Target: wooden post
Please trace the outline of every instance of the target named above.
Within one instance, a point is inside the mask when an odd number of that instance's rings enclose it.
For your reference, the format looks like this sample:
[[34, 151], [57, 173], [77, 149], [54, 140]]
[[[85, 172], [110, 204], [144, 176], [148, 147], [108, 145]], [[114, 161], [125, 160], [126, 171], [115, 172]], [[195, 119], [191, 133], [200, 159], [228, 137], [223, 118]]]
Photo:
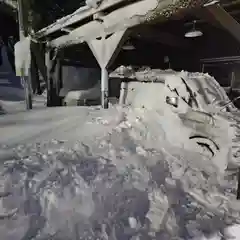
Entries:
[[18, 18], [19, 28], [19, 32], [20, 40], [23, 40], [25, 37], [24, 19], [23, 14], [23, 0], [19, 0], [17, 1], [18, 3]]
[[107, 69], [112, 63], [118, 54], [123, 43], [127, 36], [129, 32], [125, 29], [126, 30], [119, 31], [111, 35], [110, 37], [106, 38], [106, 37], [103, 32], [101, 39], [100, 40], [96, 39], [90, 40], [87, 41], [88, 45], [96, 59], [101, 69], [101, 103], [103, 108], [108, 108], [109, 102], [109, 87], [108, 89], [109, 82], [109, 78]]
[[51, 50], [49, 49], [46, 50], [46, 55], [45, 59], [47, 74], [47, 106], [49, 107], [53, 106], [52, 93], [53, 84], [51, 74]]
[[[24, 82], [25, 97], [27, 111], [28, 110], [32, 109], [32, 97], [31, 80], [31, 76], [30, 65], [29, 68], [28, 76], [26, 76], [24, 75], [24, 71], [21, 71], [21, 80], [23, 84]], [[18, 0], [18, 16], [19, 28], [19, 32], [20, 40], [23, 40], [25, 37], [24, 21], [23, 10], [23, 2], [22, 0]]]
[[60, 69], [56, 69], [60, 67], [58, 63], [58, 61], [56, 57], [57, 53], [54, 49], [48, 48], [46, 50], [46, 59], [47, 79], [47, 106], [50, 107], [55, 106], [59, 106], [59, 97], [58, 99], [59, 91], [58, 93], [59, 87], [59, 79], [57, 79], [59, 74], [54, 74]]
[[240, 200], [240, 168], [238, 168], [238, 181], [237, 194], [237, 200]]
[[62, 67], [60, 59], [57, 59], [56, 62], [56, 72], [55, 83], [56, 87], [55, 85], [56, 91], [56, 104], [57, 106], [61, 106], [62, 105], [60, 97], [59, 98], [60, 91], [62, 87]]
[[105, 109], [109, 108], [108, 107], [109, 88], [109, 78], [107, 69], [104, 67], [102, 68], [101, 69], [101, 99], [102, 107]]

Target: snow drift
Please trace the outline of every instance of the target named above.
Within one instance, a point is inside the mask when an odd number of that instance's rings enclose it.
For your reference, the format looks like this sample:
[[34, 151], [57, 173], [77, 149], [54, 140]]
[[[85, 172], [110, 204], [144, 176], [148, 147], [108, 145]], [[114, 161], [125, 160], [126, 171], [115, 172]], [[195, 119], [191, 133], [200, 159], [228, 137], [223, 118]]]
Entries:
[[[107, 111], [96, 108], [69, 108], [69, 110], [59, 108], [49, 111], [49, 109], [28, 113], [24, 119], [5, 115], [0, 121], [1, 125], [7, 127], [11, 119], [20, 119], [22, 130], [27, 129], [23, 121], [31, 122], [36, 114], [40, 114], [42, 120], [38, 122], [40, 131], [48, 135], [47, 139], [42, 135], [35, 141], [30, 130], [24, 132], [30, 136], [20, 144], [13, 144], [7, 140], [1, 139], [0, 152], [0, 172], [1, 200], [0, 229], [1, 239], [52, 239], [57, 240], [68, 239], [199, 239], [215, 235], [228, 239], [229, 235], [228, 227], [237, 224], [240, 218], [240, 204], [235, 201], [236, 189], [236, 168], [221, 174], [216, 163], [207, 155], [195, 148], [187, 137], [194, 129], [192, 125], [184, 124], [180, 114], [189, 114], [189, 109], [196, 110], [202, 108], [212, 112], [220, 125], [221, 121], [230, 123], [222, 128], [233, 129], [233, 138], [237, 130], [238, 112], [232, 105], [231, 112], [219, 112], [220, 102], [214, 106], [202, 98], [195, 87], [191, 87], [193, 92], [198, 93], [198, 105], [178, 110], [158, 99], [158, 103], [152, 108], [131, 105], [136, 96], [129, 102], [129, 106], [113, 106]], [[199, 74], [187, 74], [184, 78], [187, 83], [194, 79], [199, 82], [208, 84], [210, 76]], [[64, 123], [65, 128], [59, 123], [50, 134], [45, 122], [50, 117]], [[217, 94], [219, 101], [228, 101], [227, 97], [213, 78], [212, 92], [216, 95], [215, 86], [220, 90]], [[235, 142], [227, 147], [232, 150], [240, 146], [235, 137]], [[237, 165], [237, 156], [230, 161]], [[64, 121], [61, 117], [62, 112], [66, 113]], [[203, 90], [209, 98], [209, 91]], [[219, 134], [219, 140], [225, 137]], [[147, 93], [143, 98], [148, 99]]]

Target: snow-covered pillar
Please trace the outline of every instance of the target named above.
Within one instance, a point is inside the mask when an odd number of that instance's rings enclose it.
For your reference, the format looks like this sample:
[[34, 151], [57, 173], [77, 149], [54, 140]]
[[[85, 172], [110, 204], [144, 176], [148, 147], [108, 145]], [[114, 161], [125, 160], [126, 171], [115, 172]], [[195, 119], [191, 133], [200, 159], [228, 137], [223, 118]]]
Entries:
[[89, 40], [87, 42], [99, 65], [101, 69], [101, 103], [103, 108], [108, 108], [108, 101], [109, 91], [108, 87], [109, 83], [108, 68], [111, 64], [119, 52], [122, 45], [127, 34], [127, 30], [121, 30], [123, 31], [118, 31], [107, 37], [103, 34], [100, 40], [97, 39]]
[[106, 68], [101, 68], [101, 99], [102, 107], [106, 109], [107, 107], [108, 109], [108, 105], [109, 89], [109, 79], [108, 72]]
[[[24, 17], [23, 0], [19, 0], [18, 2], [17, 0], [18, 6], [18, 13], [19, 33], [19, 37], [21, 42], [25, 42], [29, 44], [25, 45], [26, 48], [24, 49], [26, 52], [22, 58], [26, 58], [21, 62], [24, 62], [25, 68], [26, 69], [22, 68], [20, 73], [21, 79], [24, 84], [25, 96], [26, 106], [27, 110], [33, 109], [32, 108], [32, 95], [31, 78], [31, 76], [32, 78], [30, 69], [31, 67], [31, 54], [32, 54], [30, 49], [31, 47], [31, 41], [29, 37], [27, 40], [25, 40], [27, 36], [25, 30], [26, 26], [24, 26]], [[26, 71], [27, 68], [27, 73]]]
[[32, 55], [31, 50], [31, 38], [27, 37], [16, 43], [14, 47], [15, 49], [15, 60], [16, 76], [20, 76], [25, 92], [25, 97], [27, 111], [28, 110], [32, 109], [32, 96], [31, 77], [31, 59]]

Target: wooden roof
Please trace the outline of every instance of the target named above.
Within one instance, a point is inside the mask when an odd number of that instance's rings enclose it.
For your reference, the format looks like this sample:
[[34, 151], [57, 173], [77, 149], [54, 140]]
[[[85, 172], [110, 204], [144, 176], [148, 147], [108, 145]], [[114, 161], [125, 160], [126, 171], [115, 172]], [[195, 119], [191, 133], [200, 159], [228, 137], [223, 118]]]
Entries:
[[[52, 39], [51, 46], [60, 48], [74, 44], [77, 44], [85, 41], [88, 39], [99, 37], [103, 31], [107, 34], [110, 34], [123, 28], [127, 28], [135, 26], [139, 24], [159, 21], [163, 21], [178, 13], [183, 12], [202, 5], [209, 0], [184, 0], [186, 1], [178, 0], [141, 0], [139, 1], [135, 0], [131, 1], [127, 0], [104, 0], [99, 7], [95, 9], [85, 6], [80, 8], [72, 14], [65, 17], [57, 21], [51, 25], [43, 29], [36, 33], [35, 38], [40, 39], [45, 38]], [[100, 12], [104, 12], [105, 16], [103, 16], [103, 24], [93, 20], [95, 14]]]

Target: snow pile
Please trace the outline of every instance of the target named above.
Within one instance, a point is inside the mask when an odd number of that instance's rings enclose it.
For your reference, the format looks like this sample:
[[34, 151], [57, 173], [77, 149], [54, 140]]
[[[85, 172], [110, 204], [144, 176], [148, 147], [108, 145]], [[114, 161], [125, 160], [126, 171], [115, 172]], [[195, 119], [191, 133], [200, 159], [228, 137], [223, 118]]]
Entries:
[[[0, 231], [1, 239], [23, 239], [46, 240], [84, 239], [117, 240], [128, 239], [151, 240], [194, 239], [194, 240], [230, 238], [230, 232], [240, 221], [240, 203], [236, 201], [237, 170], [236, 166], [226, 175], [220, 173], [218, 166], [222, 156], [227, 163], [230, 159], [229, 152], [220, 152], [225, 150], [233, 149], [232, 145], [225, 145], [231, 142], [231, 130], [239, 131], [235, 125], [238, 120], [238, 112], [220, 112], [220, 101], [229, 101], [222, 89], [215, 91], [219, 85], [213, 80], [210, 94], [206, 89], [210, 76], [201, 74], [177, 73], [171, 72], [175, 77], [186, 80], [185, 88], [169, 77], [169, 71], [161, 75], [157, 74], [160, 87], [150, 87], [149, 93], [144, 95], [140, 88], [136, 93], [128, 94], [129, 106], [113, 106], [107, 110], [96, 108], [56, 108], [37, 110], [27, 113], [17, 113], [0, 118], [1, 133], [0, 140], [0, 207]], [[198, 149], [196, 143], [189, 138], [193, 134], [203, 133], [213, 137], [221, 151], [216, 150], [214, 159]], [[187, 103], [188, 107], [179, 109], [167, 104], [164, 100], [166, 92], [157, 92], [167, 88], [169, 94], [176, 90], [180, 95], [180, 101]], [[152, 91], [156, 91], [159, 95], [152, 100]], [[233, 146], [239, 149], [239, 142], [236, 138]], [[207, 96], [198, 93], [201, 88]], [[216, 98], [216, 107], [210, 103]], [[200, 113], [199, 109], [205, 110], [205, 115]], [[146, 70], [145, 79], [150, 75]], [[234, 152], [236, 160], [239, 152]], [[193, 95], [196, 101], [190, 102]], [[206, 114], [210, 112], [213, 118]], [[190, 80], [192, 85], [189, 92]]]
[[[214, 78], [210, 77], [208, 74], [168, 71], [146, 69], [135, 72], [135, 77], [138, 81], [123, 82], [121, 88], [120, 103], [139, 109], [147, 109], [151, 112], [147, 114], [154, 118], [158, 117], [161, 124], [159, 127], [164, 129], [167, 135], [167, 140], [173, 145], [177, 145], [189, 150], [200, 152], [206, 148], [214, 162], [221, 172], [224, 172], [227, 167], [229, 161], [231, 161], [232, 141], [235, 137], [236, 129], [231, 125], [229, 120], [224, 117], [227, 114], [221, 113], [220, 115], [221, 104], [229, 101], [227, 95]], [[177, 106], [170, 105], [167, 101], [168, 98], [176, 99]], [[215, 105], [211, 104], [215, 101]]]
[[[240, 216], [239, 205], [235, 203], [235, 178], [226, 180], [218, 175], [216, 167], [200, 154], [194, 153], [172, 145], [164, 139], [164, 130], [158, 128], [160, 124], [157, 118], [145, 118], [148, 112], [127, 108], [118, 110], [118, 115], [101, 117], [98, 121], [92, 121], [91, 128], [108, 126], [112, 128], [105, 134], [101, 133], [93, 138], [89, 137], [70, 146], [65, 142], [54, 140], [33, 144], [29, 143], [11, 148], [2, 144], [0, 149], [1, 169], [0, 179], [2, 204], [0, 219], [1, 223], [0, 228], [1, 239], [128, 239], [188, 239], [220, 233], [224, 234], [224, 228], [239, 222]], [[149, 127], [156, 131], [153, 137]]]
[[[77, 102], [87, 100], [98, 100], [100, 99], [101, 95], [101, 85], [99, 81], [96, 85], [91, 88], [84, 90], [79, 90], [69, 91], [64, 98], [64, 101], [65, 105], [79, 105], [75, 103]], [[99, 102], [101, 101], [97, 101]]]
[[[110, 74], [110, 77], [119, 78], [125, 78], [130, 79], [134, 81], [150, 83], [161, 83], [165, 85], [160, 92], [165, 96], [167, 93], [169, 96], [170, 91], [177, 93], [180, 96], [193, 107], [201, 110], [205, 109], [209, 105], [214, 104], [216, 105], [230, 100], [229, 99], [225, 91], [214, 78], [207, 74], [201, 73], [190, 73], [185, 71], [177, 72], [171, 69], [167, 70], [145, 68], [136, 70], [130, 67], [120, 66], [122, 67], [117, 68], [114, 72]], [[150, 95], [150, 93], [144, 96], [145, 101], [154, 99], [161, 103], [161, 94]], [[195, 104], [189, 102], [190, 98], [195, 98]]]

